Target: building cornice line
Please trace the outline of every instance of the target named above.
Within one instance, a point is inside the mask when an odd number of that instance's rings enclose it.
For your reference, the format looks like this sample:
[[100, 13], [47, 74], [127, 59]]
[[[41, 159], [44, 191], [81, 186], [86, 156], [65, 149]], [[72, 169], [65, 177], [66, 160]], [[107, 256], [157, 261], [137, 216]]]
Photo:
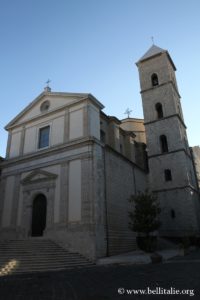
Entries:
[[119, 156], [123, 159], [130, 163], [135, 167], [142, 171], [143, 172], [147, 174], [149, 172], [147, 171], [146, 170], [142, 168], [138, 165], [122, 154], [109, 145], [107, 144], [105, 144], [105, 148], [106, 150], [114, 152], [115, 154]]
[[164, 156], [176, 153], [177, 152], [182, 152], [180, 151], [185, 152], [186, 155], [191, 159], [192, 159], [191, 156], [191, 154], [190, 156], [184, 148], [181, 148], [176, 150], [165, 152], [166, 153], [162, 153], [151, 155], [148, 156], [148, 159], [154, 158], [155, 157]]
[[173, 84], [171, 85], [175, 88], [174, 89], [176, 92], [179, 98], [181, 98], [181, 97], [173, 81], [171, 80], [168, 81], [155, 86], [151, 87], [147, 89], [141, 90], [140, 93], [142, 94], [146, 92], [154, 90], [166, 85], [171, 84]]
[[45, 157], [53, 155], [59, 153], [67, 151], [73, 149], [74, 147], [78, 147], [79, 148], [84, 146], [91, 145], [95, 143], [101, 145], [103, 144], [100, 141], [93, 137], [88, 137], [86, 138], [79, 139], [57, 146], [51, 147], [47, 149], [28, 154], [21, 156], [20, 156], [13, 158], [6, 159], [1, 163], [2, 167], [4, 168], [10, 165], [10, 164], [14, 165], [32, 160], [32, 159], [36, 159]]
[[198, 190], [196, 189], [191, 185], [186, 185], [182, 186], [179, 186], [170, 188], [166, 188], [162, 189], [152, 190], [153, 193], [158, 193], [162, 192], [173, 191], [179, 189], [183, 190], [184, 189], [189, 189], [199, 194]]
[[26, 172], [30, 172], [36, 170], [42, 169], [47, 167], [56, 165], [61, 164], [61, 165], [64, 164], [68, 163], [70, 161], [80, 159], [92, 159], [92, 155], [90, 152], [86, 152], [84, 153], [77, 154], [75, 155], [71, 155], [68, 157], [61, 158], [54, 160], [42, 163], [38, 163], [37, 165], [24, 167], [18, 168], [18, 170], [10, 170], [5, 172], [2, 176], [2, 180], [6, 178], [8, 176], [12, 176], [12, 175], [16, 176], [17, 174], [21, 174]]
[[147, 125], [158, 122], [162, 122], [162, 121], [170, 118], [177, 117], [181, 123], [184, 127], [186, 130], [187, 128], [184, 122], [180, 116], [179, 114], [174, 114], [172, 115], [171, 115], [158, 119], [151, 121], [146, 122], [145, 121], [144, 126]]

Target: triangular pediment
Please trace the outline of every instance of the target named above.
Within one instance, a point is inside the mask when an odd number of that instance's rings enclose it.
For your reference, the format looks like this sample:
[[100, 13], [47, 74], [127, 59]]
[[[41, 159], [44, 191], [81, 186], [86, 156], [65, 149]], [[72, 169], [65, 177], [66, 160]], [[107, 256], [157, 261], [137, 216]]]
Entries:
[[32, 172], [24, 178], [21, 182], [23, 184], [28, 184], [44, 181], [48, 181], [54, 179], [58, 178], [57, 177], [57, 175], [43, 170], [38, 169], [40, 170], [36, 170]]
[[[9, 122], [5, 128], [5, 129], [9, 130], [8, 129], [17, 125], [25, 124], [30, 121], [35, 119], [43, 117], [43, 116], [66, 107], [67, 106], [85, 99], [88, 98], [89, 94], [83, 93], [69, 93], [47, 92], [43, 92], [23, 110], [10, 122]], [[46, 103], [48, 105], [43, 107], [47, 109], [43, 109], [42, 105]]]

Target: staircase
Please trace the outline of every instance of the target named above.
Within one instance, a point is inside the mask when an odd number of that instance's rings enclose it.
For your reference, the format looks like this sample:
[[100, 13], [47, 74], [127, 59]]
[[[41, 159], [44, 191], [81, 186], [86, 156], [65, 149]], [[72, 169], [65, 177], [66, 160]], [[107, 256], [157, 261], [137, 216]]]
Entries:
[[66, 250], [52, 241], [47, 239], [39, 238], [31, 238], [33, 239], [19, 240], [0, 241], [0, 276], [4, 276], [8, 275], [28, 273], [33, 272], [52, 271], [57, 270], [68, 269], [78, 267], [90, 266], [94, 264], [79, 254], [70, 252]]

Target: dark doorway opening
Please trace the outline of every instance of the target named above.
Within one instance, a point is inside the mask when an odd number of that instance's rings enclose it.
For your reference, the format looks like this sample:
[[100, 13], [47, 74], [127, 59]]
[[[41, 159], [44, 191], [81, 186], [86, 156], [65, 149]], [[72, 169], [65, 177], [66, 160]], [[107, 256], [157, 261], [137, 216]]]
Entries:
[[46, 218], [47, 202], [46, 197], [42, 194], [38, 194], [40, 195], [37, 195], [33, 202], [32, 213], [32, 236], [43, 236], [43, 232], [46, 226]]

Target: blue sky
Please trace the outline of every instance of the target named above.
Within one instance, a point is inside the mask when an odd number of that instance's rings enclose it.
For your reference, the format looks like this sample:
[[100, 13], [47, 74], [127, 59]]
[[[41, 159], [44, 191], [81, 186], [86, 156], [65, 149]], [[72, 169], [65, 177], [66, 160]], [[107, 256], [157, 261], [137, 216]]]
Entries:
[[182, 101], [185, 122], [188, 128], [188, 138], [191, 146], [200, 144], [199, 123], [200, 100], [198, 88], [200, 83], [200, 17], [200, 0], [176, 0], [172, 1], [156, 0], [152, 1], [146, 0], [40, 0], [0, 0], [0, 59], [0, 84], [1, 88], [0, 99], [0, 155], [5, 156], [7, 134], [3, 127], [39, 94], [42, 92], [48, 77], [52, 81], [50, 85], [53, 91], [70, 92], [90, 92], [105, 105], [105, 113], [116, 116], [120, 119], [125, 117], [124, 112], [128, 106], [133, 111], [131, 117], [143, 117], [140, 92], [138, 73], [135, 63], [148, 49], [152, 45], [151, 36], [154, 36], [155, 44], [160, 47], [168, 50], [177, 68], [177, 78]]

